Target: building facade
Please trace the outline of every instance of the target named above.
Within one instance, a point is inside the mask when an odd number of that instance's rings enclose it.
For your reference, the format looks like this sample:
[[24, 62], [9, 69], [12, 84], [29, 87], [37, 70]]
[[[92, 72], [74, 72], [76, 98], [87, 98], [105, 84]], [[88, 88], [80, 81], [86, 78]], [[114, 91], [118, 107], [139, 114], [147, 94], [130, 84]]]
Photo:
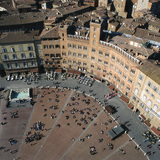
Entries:
[[43, 63], [45, 71], [49, 71], [55, 69], [53, 68], [57, 68], [61, 67], [61, 56], [60, 52], [61, 54], [60, 43], [60, 38], [58, 33], [58, 29], [57, 28], [59, 27], [53, 27], [52, 29], [48, 29], [43, 31], [41, 34], [40, 39], [41, 37], [42, 51], [44, 60]]
[[135, 79], [135, 84], [133, 88], [132, 93], [131, 101], [134, 106], [134, 109], [136, 112], [139, 111], [142, 118], [150, 123], [151, 125], [156, 127], [157, 129], [160, 125], [160, 89], [160, 83], [159, 79], [160, 75], [160, 70], [159, 66], [152, 64], [151, 62], [145, 61], [142, 65], [138, 67], [136, 81]]
[[124, 94], [129, 97], [130, 97], [132, 88], [134, 85], [137, 65], [139, 65], [139, 60], [138, 60], [122, 50], [118, 47], [109, 43], [100, 40], [101, 34], [101, 30], [103, 25], [102, 22], [98, 21], [96, 22], [91, 22], [90, 25], [89, 36], [82, 37], [82, 36], [71, 35], [67, 33], [67, 26], [60, 26], [59, 31], [60, 29], [59, 33], [61, 38], [61, 49], [63, 45], [65, 47], [64, 51], [62, 48], [61, 53], [62, 54], [66, 56], [62, 56], [62, 68], [66, 68], [66, 69], [70, 68], [72, 69], [81, 71], [94, 77], [95, 75], [103, 80], [108, 81], [110, 82]]
[[41, 55], [41, 43], [39, 38], [37, 37], [33, 38], [33, 35], [29, 33], [26, 33], [22, 31], [18, 31], [20, 32], [5, 32], [1, 35], [0, 44], [0, 54], [1, 60], [5, 70], [6, 74], [16, 73], [20, 73], [37, 72], [39, 67], [42, 63], [41, 62], [43, 58]]

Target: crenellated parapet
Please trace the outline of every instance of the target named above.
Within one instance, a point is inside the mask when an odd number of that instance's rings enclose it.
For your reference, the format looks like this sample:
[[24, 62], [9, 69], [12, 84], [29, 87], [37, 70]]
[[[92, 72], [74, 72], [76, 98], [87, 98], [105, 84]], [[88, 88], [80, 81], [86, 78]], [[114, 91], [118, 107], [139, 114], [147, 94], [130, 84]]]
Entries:
[[135, 63], [139, 64], [140, 62], [140, 60], [139, 60], [128, 53], [123, 50], [119, 47], [110, 43], [104, 42], [105, 41], [100, 41], [100, 44], [104, 45], [108, 47], [112, 47], [110, 48], [114, 49], [118, 51], [130, 60], [134, 62]]

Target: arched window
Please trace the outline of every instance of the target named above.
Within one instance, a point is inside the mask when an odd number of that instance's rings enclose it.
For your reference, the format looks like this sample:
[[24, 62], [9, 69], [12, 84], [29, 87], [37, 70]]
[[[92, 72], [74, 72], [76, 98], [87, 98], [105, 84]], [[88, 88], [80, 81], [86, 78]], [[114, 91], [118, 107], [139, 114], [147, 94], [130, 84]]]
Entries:
[[147, 104], [150, 108], [152, 104], [152, 103], [151, 99], [150, 101], [149, 99]]
[[137, 95], [139, 91], [136, 87], [135, 91], [135, 95]]
[[147, 98], [147, 97], [148, 96], [144, 95], [142, 100], [144, 101], [142, 102], [145, 102]]
[[156, 105], [154, 105], [153, 109], [156, 113], [157, 112], [158, 106]]

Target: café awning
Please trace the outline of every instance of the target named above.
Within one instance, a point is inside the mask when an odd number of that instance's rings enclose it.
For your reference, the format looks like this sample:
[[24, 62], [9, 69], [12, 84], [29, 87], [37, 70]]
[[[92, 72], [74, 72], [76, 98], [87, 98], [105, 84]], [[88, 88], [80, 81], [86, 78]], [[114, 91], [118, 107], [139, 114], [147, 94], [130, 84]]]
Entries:
[[160, 136], [160, 131], [157, 130], [155, 126], [154, 125], [151, 129], [151, 131], [157, 135], [158, 136]]
[[105, 106], [105, 109], [108, 113], [113, 114], [114, 112], [113, 108], [109, 105]]
[[147, 120], [146, 119], [144, 123], [149, 127], [151, 126], [150, 122]]
[[144, 120], [146, 120], [146, 117], [142, 114], [140, 115], [139, 116]]
[[128, 106], [128, 108], [133, 109], [134, 107], [132, 103], [129, 103]]
[[101, 78], [100, 78], [96, 76], [95, 75], [94, 79], [100, 81], [101, 81]]
[[124, 102], [127, 103], [129, 102], [129, 99], [123, 95], [119, 98]]
[[56, 69], [57, 74], [58, 73], [62, 73], [62, 69], [61, 68], [57, 68], [59, 69]]
[[114, 90], [114, 86], [111, 84], [109, 87], [109, 89]]

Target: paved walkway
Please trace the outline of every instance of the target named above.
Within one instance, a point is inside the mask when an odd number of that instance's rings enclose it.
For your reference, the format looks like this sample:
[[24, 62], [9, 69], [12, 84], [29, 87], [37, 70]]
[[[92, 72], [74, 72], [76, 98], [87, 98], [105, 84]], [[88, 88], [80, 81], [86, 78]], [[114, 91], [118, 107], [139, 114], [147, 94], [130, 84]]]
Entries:
[[[35, 155], [34, 160], [36, 160], [37, 157], [41, 150], [41, 149], [47, 140], [53, 129], [58, 121], [60, 116], [61, 116], [62, 112], [61, 112], [56, 119], [56, 120], [53, 125], [51, 129], [47, 135], [45, 139], [41, 145], [41, 146]], [[64, 110], [68, 103], [74, 91], [72, 89], [72, 91], [69, 96], [66, 102], [65, 103], [64, 107], [61, 109]]]
[[[117, 121], [119, 123], [123, 124], [127, 121], [129, 121], [130, 126], [128, 126], [129, 131], [129, 135], [132, 137], [134, 137], [134, 141], [141, 147], [144, 152], [149, 152], [147, 151], [155, 152], [155, 154], [152, 154], [149, 158], [152, 160], [158, 160], [160, 156], [160, 153], [156, 146], [156, 144], [149, 150], [147, 146], [149, 144], [151, 144], [149, 142], [143, 143], [144, 138], [142, 135], [148, 128], [142, 123], [139, 121], [138, 116], [138, 115], [129, 110], [125, 103], [122, 102], [119, 98], [120, 97], [116, 97], [114, 98], [109, 100], [108, 103], [111, 104], [116, 107], [117, 111], [113, 116]], [[96, 98], [105, 105], [104, 100], [104, 95], [110, 91], [106, 85], [102, 83], [97, 82], [96, 81], [92, 87], [90, 87], [78, 84], [77, 81], [77, 80], [69, 78], [67, 80], [63, 81], [59, 78], [58, 80], [50, 81], [46, 81], [42, 79], [39, 83], [40, 84], [34, 84], [28, 85], [24, 82], [19, 80], [17, 81], [9, 81], [9, 82], [1, 78], [0, 77], [0, 82], [8, 89], [12, 88], [27, 87], [32, 87], [34, 88], [38, 86], [51, 86], [55, 85], [56, 82], [60, 82], [61, 83], [56, 86], [65, 87], [75, 88], [77, 86], [79, 86], [78, 90], [81, 91], [85, 91], [86, 95], [87, 94], [93, 95], [94, 92], [95, 96], [94, 97]], [[90, 90], [93, 90], [93, 92], [88, 91]]]

